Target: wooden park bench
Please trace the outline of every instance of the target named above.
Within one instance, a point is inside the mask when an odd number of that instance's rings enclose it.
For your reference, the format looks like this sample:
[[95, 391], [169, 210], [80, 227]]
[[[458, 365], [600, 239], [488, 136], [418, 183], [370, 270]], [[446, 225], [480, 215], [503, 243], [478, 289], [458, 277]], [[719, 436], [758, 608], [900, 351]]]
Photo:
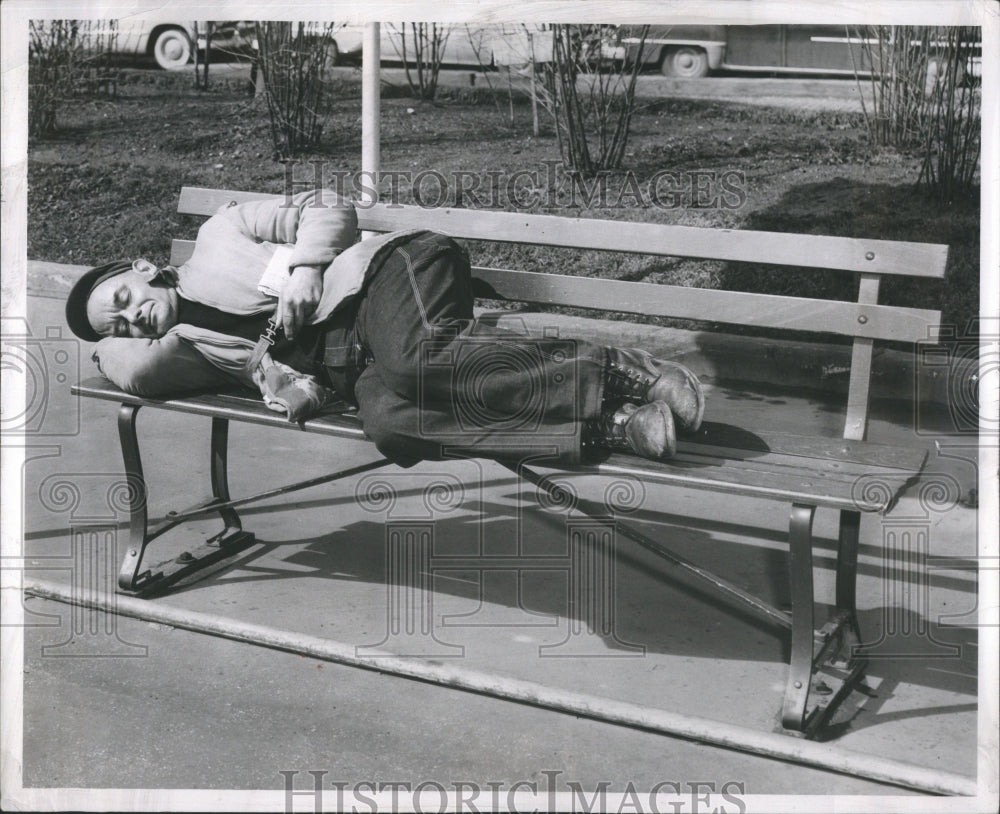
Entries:
[[[744, 431], [737, 427], [707, 421], [695, 436], [680, 439], [677, 457], [663, 464], [617, 453], [601, 463], [569, 470], [787, 502], [791, 506], [788, 541], [791, 612], [779, 609], [667, 549], [661, 542], [618, 519], [615, 532], [662, 557], [718, 594], [790, 633], [790, 662], [782, 713], [784, 728], [813, 734], [861, 679], [865, 661], [851, 650], [860, 640], [854, 600], [861, 512], [885, 512], [924, 466], [926, 451], [866, 442], [873, 345], [878, 340], [917, 342], [939, 323], [939, 311], [878, 305], [879, 284], [884, 275], [944, 276], [946, 246], [848, 238], [700, 228], [502, 212], [449, 209], [432, 210], [379, 204], [359, 210], [360, 228], [374, 232], [424, 227], [464, 239], [772, 264], [777, 267], [845, 270], [857, 273], [860, 291], [856, 303], [566, 276], [527, 270], [473, 268], [479, 295], [492, 300], [553, 305], [851, 337], [853, 344], [844, 436], [832, 438]], [[365, 438], [355, 415], [333, 412], [293, 425], [249, 394], [217, 393], [166, 399], [141, 398], [126, 394], [103, 379], [91, 379], [72, 388], [77, 395], [120, 402], [119, 429], [131, 499], [130, 539], [119, 577], [120, 590], [147, 596], [253, 543], [253, 535], [243, 529], [236, 507], [248, 501], [346, 477], [389, 463], [381, 460], [239, 500], [231, 500], [227, 480], [227, 432], [231, 420], [360, 441]], [[211, 417], [211, 497], [187, 510], [169, 514], [157, 528], [149, 529], [136, 417], [143, 406]], [[817, 631], [813, 582], [813, 520], [817, 507], [840, 512], [834, 609]], [[212, 514], [221, 516], [225, 528], [204, 547], [150, 568], [144, 556], [151, 541], [183, 521]], [[185, 187], [180, 196], [179, 212], [207, 217], [226, 204], [276, 196]], [[532, 466], [517, 465], [513, 471], [560, 500], [567, 497], [558, 484]], [[191, 255], [193, 241], [175, 240], [170, 261], [179, 265]]]

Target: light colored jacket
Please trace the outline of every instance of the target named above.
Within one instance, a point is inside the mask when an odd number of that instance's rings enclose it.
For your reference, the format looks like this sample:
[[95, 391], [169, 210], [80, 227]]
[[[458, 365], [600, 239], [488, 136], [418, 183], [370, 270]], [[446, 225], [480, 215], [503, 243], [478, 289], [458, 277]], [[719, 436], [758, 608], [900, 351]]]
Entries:
[[[191, 258], [177, 269], [177, 290], [185, 298], [235, 314], [273, 313], [278, 301], [257, 289], [262, 275], [278, 245], [293, 245], [289, 266], [324, 265], [322, 298], [309, 323], [320, 323], [360, 291], [375, 258], [413, 231], [391, 233], [356, 243], [357, 217], [353, 205], [326, 190], [315, 190], [295, 195], [287, 206], [281, 198], [223, 207], [201, 226]], [[237, 383], [256, 387], [245, 366], [254, 346], [253, 341], [186, 324], [178, 324], [157, 340], [108, 336], [97, 343], [92, 356], [103, 374], [126, 392], [148, 397]]]

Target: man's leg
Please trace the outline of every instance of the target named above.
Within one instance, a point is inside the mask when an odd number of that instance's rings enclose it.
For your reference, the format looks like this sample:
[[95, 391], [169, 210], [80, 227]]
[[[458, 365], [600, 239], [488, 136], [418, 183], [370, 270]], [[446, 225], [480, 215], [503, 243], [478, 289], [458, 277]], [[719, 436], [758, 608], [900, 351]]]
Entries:
[[[367, 282], [355, 324], [357, 338], [371, 358], [364, 387], [369, 391], [366, 431], [407, 437], [423, 450], [418, 457], [438, 457], [442, 445], [478, 450], [483, 457], [498, 457], [496, 450], [551, 449], [564, 464], [578, 461], [586, 438], [588, 455], [601, 449], [619, 449], [658, 459], [672, 456], [676, 448], [674, 414], [685, 429], [696, 429], [704, 405], [697, 379], [680, 365], [656, 360], [644, 352], [602, 347], [583, 340], [533, 337], [491, 327], [483, 329], [473, 320], [471, 280], [467, 253], [451, 239], [434, 233], [420, 233], [391, 251]], [[398, 397], [389, 410], [386, 392]], [[355, 388], [363, 419], [366, 407]]]
[[355, 394], [364, 431], [383, 455], [401, 466], [410, 466], [422, 460], [437, 460], [466, 456], [485, 457], [517, 461], [531, 460], [539, 464], [575, 463], [580, 461], [583, 424], [579, 422], [556, 422], [541, 424], [523, 432], [479, 426], [458, 416], [450, 404], [432, 404], [418, 405], [385, 386], [375, 367], [369, 367], [361, 375], [355, 385]]
[[468, 256], [452, 239], [432, 233], [423, 233], [392, 251], [368, 282], [356, 322], [358, 339], [374, 359], [373, 365], [383, 384], [410, 402], [422, 406], [445, 404], [466, 431], [484, 430], [523, 434], [531, 427], [589, 420], [599, 415], [606, 349], [585, 341], [531, 336], [475, 323], [472, 310], [473, 301]]

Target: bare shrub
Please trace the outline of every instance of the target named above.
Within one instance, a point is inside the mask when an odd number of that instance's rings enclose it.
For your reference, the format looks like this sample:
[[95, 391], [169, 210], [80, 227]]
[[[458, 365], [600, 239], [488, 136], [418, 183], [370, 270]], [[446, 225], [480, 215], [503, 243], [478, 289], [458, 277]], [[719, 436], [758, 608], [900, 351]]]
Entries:
[[977, 175], [980, 148], [981, 96], [971, 74], [972, 59], [980, 49], [979, 29], [964, 27], [936, 27], [876, 26], [865, 29], [863, 34], [862, 57], [867, 78], [861, 79], [862, 71], [856, 66], [859, 85], [870, 90], [870, 100], [862, 93], [862, 107], [871, 142], [876, 145], [920, 150], [924, 157], [918, 182], [937, 198], [947, 201], [972, 189]]
[[925, 89], [929, 57], [929, 29], [925, 27], [893, 26], [872, 26], [863, 29], [861, 50], [863, 66], [870, 71], [866, 80], [858, 79], [859, 83], [866, 81], [870, 92], [870, 102], [862, 92], [861, 101], [869, 136], [873, 144], [881, 146], [910, 147], [919, 143], [921, 129], [926, 118], [929, 102]]
[[29, 24], [29, 95], [28, 124], [30, 137], [45, 137], [57, 131], [59, 111], [66, 103], [90, 92], [97, 85], [97, 69], [114, 49], [117, 30], [115, 21], [83, 20], [31, 20]]
[[[551, 34], [547, 25], [543, 24], [497, 25], [488, 42], [481, 34], [477, 35], [470, 26], [466, 26], [466, 32], [479, 67], [479, 74], [484, 80], [502, 125], [510, 130], [514, 128], [515, 99], [525, 97], [530, 101], [532, 118], [532, 134], [537, 137], [540, 133], [538, 110], [540, 92], [539, 87], [541, 66], [550, 50]], [[540, 38], [543, 42], [540, 55], [536, 50], [536, 42]]]
[[490, 97], [497, 111], [499, 119], [504, 127], [511, 129], [514, 125], [514, 92], [510, 66], [507, 66], [507, 95], [507, 113], [503, 108], [501, 98], [501, 90], [491, 77], [492, 55], [484, 46], [482, 38], [476, 37], [471, 27], [466, 24], [465, 32], [472, 50], [476, 58], [479, 73], [486, 83]]
[[970, 194], [975, 186], [981, 145], [981, 92], [974, 82], [969, 69], [978, 47], [978, 28], [953, 27], [938, 34], [940, 45], [939, 56], [932, 62], [933, 78], [929, 94], [931, 102], [923, 145], [924, 159], [918, 184], [922, 183], [941, 201], [953, 201], [957, 196]]
[[424, 100], [433, 100], [437, 92], [439, 74], [447, 42], [451, 32], [452, 26], [435, 23], [420, 23], [410, 22], [391, 26], [392, 43], [403, 63], [407, 83], [414, 97]]
[[648, 26], [642, 28], [634, 60], [614, 63], [602, 58], [602, 48], [613, 34], [611, 27], [597, 25], [554, 25], [552, 29], [552, 61], [545, 63], [545, 90], [541, 95], [541, 101], [553, 118], [561, 156], [567, 167], [590, 177], [600, 171], [620, 168], [629, 137], [632, 117], [635, 111], [635, 90]]
[[300, 22], [272, 21], [256, 23], [258, 46], [257, 64], [262, 78], [274, 146], [279, 158], [291, 157], [318, 144], [322, 133], [323, 122], [321, 110], [325, 88], [324, 79], [328, 64], [328, 45], [337, 25]]

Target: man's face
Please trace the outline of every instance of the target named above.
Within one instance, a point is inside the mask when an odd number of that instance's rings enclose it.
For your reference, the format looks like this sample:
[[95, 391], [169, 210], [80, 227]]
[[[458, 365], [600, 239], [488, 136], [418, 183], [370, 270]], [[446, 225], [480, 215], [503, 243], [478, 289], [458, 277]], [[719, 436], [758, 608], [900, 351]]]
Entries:
[[94, 330], [103, 336], [143, 338], [160, 338], [177, 323], [178, 300], [176, 290], [159, 279], [151, 280], [133, 270], [124, 272], [101, 282], [92, 291], [87, 303], [87, 317]]

